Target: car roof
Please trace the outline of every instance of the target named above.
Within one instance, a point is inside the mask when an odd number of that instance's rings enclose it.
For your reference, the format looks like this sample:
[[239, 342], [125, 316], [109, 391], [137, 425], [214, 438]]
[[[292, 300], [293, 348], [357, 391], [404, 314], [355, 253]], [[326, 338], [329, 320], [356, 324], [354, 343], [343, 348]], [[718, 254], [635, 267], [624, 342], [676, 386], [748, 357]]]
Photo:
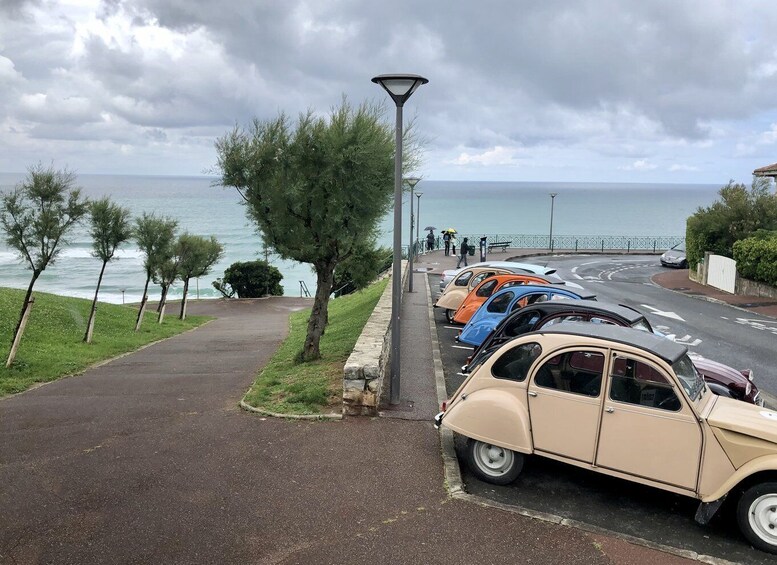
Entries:
[[675, 362], [687, 353], [686, 347], [671, 340], [643, 331], [627, 327], [604, 324], [593, 324], [582, 322], [564, 322], [546, 327], [534, 333], [543, 334], [564, 334], [598, 338], [624, 344], [650, 352], [656, 355], [671, 364]]
[[563, 293], [569, 293], [578, 296], [582, 299], [590, 299], [595, 298], [596, 295], [584, 289], [570, 289], [564, 285], [554, 284], [545, 285], [533, 284], [528, 284], [526, 285], [514, 286], [503, 288], [491, 295], [490, 300], [507, 292], [514, 292], [524, 294], [531, 292], [546, 291], [551, 290], [560, 291]]
[[[450, 271], [454, 276], [468, 268], [475, 267], [485, 267], [506, 268], [518, 270], [534, 274], [547, 275], [555, 273], [557, 269], [534, 264], [514, 262], [512, 261], [487, 261], [485, 262], [480, 262], [456, 269]], [[449, 271], [447, 269], [444, 273]]]
[[526, 306], [520, 310], [521, 314], [533, 311], [540, 311], [545, 315], [563, 312], [579, 312], [607, 314], [624, 319], [628, 324], [632, 324], [646, 317], [643, 314], [636, 310], [628, 306], [613, 303], [586, 301], [547, 301]]

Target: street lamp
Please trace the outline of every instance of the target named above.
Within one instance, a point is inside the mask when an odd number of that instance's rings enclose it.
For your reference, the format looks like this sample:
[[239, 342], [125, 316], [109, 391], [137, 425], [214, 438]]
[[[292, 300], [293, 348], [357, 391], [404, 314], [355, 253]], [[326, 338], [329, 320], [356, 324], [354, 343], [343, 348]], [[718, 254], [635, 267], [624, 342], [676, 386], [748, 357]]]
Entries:
[[416, 192], [417, 201], [416, 214], [416, 242], [419, 243], [420, 241], [419, 233], [420, 223], [420, 199], [423, 193], [421, 192]]
[[402, 169], [402, 109], [404, 104], [419, 86], [428, 83], [428, 79], [418, 75], [402, 74], [386, 74], [374, 77], [370, 80], [385, 89], [396, 105], [395, 183], [394, 200], [394, 223], [392, 287], [391, 337], [392, 341], [390, 391], [390, 404], [395, 405], [399, 403], [400, 383], [400, 333], [399, 322], [401, 303], [401, 211], [402, 189], [401, 185]]
[[408, 253], [409, 269], [408, 292], [413, 292], [413, 263], [414, 259], [413, 244], [413, 227], [414, 223], [413, 206], [413, 201], [412, 203], [414, 187], [421, 179], [417, 177], [409, 177], [404, 179], [406, 184], [410, 187], [410, 221], [409, 242]]
[[558, 193], [550, 193], [551, 199], [550, 227], [549, 244], [549, 248], [552, 252], [553, 246], [552, 240], [553, 230], [553, 223], [554, 201]]

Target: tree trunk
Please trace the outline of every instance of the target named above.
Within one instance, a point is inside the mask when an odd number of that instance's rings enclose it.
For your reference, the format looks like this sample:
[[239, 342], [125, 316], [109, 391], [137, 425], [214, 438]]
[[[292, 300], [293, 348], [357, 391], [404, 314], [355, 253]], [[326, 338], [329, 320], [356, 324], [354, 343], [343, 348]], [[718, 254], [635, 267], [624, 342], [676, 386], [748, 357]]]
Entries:
[[150, 281], [150, 274], [146, 280], [144, 288], [143, 295], [137, 317], [135, 328], [135, 332], [139, 331], [142, 322], [145, 309], [148, 299], [147, 291]]
[[90, 344], [92, 340], [94, 321], [97, 307], [98, 295], [104, 273], [108, 261], [103, 261], [103, 262], [99, 276], [97, 286], [93, 300], [84, 340], [86, 343]]
[[17, 335], [21, 329], [22, 323], [25, 313], [27, 309], [27, 305], [31, 298], [34, 285], [37, 279], [40, 275], [42, 271], [33, 271], [33, 275], [28, 287], [21, 310], [20, 315], [11, 340], [12, 345], [16, 341]]
[[320, 340], [328, 320], [328, 305], [329, 299], [334, 283], [334, 263], [320, 268], [316, 266], [317, 278], [317, 286], [311, 315], [308, 322], [307, 333], [302, 353], [302, 361], [308, 361], [320, 358]]
[[159, 304], [157, 309], [158, 313], [158, 324], [162, 323], [164, 318], [166, 303], [166, 299], [169, 287], [169, 285], [165, 286], [163, 284], [162, 288], [162, 292]]
[[25, 305], [17, 332], [17, 333], [12, 343], [6, 364], [6, 368], [10, 368], [13, 363], [25, 328], [27, 323], [32, 306], [34, 302], [34, 297], [30, 296], [29, 300], [26, 301]]
[[184, 280], [183, 295], [181, 303], [181, 306], [179, 318], [181, 320], [185, 320], [186, 315], [187, 297], [189, 283], [189, 279], [185, 278]]

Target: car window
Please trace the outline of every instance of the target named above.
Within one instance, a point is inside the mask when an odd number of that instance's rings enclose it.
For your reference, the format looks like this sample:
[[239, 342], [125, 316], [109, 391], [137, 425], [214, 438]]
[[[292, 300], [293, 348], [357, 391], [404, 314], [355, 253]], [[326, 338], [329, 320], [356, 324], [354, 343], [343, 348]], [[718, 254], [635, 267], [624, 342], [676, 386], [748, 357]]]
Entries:
[[589, 319], [590, 323], [598, 324], [611, 325], [618, 325], [620, 324], [616, 324], [613, 320], [606, 318], [598, 316], [593, 316]]
[[610, 400], [671, 411], [680, 411], [681, 403], [670, 382], [661, 371], [645, 362], [625, 356], [615, 355], [610, 373]]
[[676, 245], [671, 249], [684, 253], [686, 252], [685, 243], [686, 242], [683, 242]]
[[497, 280], [485, 281], [476, 291], [476, 296], [483, 297], [489, 297], [493, 293], [498, 281]]
[[488, 306], [487, 309], [488, 312], [497, 313], [502, 313], [506, 312], [509, 305], [515, 296], [513, 292], [508, 291], [494, 298]]
[[505, 288], [515, 286], [519, 286], [528, 284], [528, 281], [522, 280], [511, 280], [506, 282], [499, 288]]
[[473, 288], [482, 282], [486, 278], [495, 274], [494, 272], [483, 272], [473, 277], [470, 283], [470, 287]]
[[520, 344], [512, 348], [506, 352], [497, 359], [492, 367], [492, 375], [497, 378], [513, 380], [519, 382], [525, 380], [527, 376], [529, 368], [542, 352], [541, 346], [536, 343]]
[[687, 354], [675, 362], [672, 367], [680, 381], [681, 384], [690, 398], [695, 401], [699, 398], [704, 389], [704, 380], [698, 372]]
[[534, 381], [537, 386], [577, 394], [593, 397], [597, 397], [600, 393], [604, 366], [604, 354], [597, 352], [579, 350], [566, 352], [552, 358], [546, 362], [538, 369]]
[[506, 337], [514, 337], [532, 330], [537, 322], [541, 317], [539, 312], [535, 311], [519, 315], [512, 319], [501, 329], [500, 334]]
[[473, 275], [473, 271], [467, 271], [458, 276], [454, 283], [457, 286], [466, 286]]
[[579, 315], [559, 315], [551, 318], [544, 322], [539, 327], [543, 328], [551, 325], [567, 321], [584, 322], [585, 320], [583, 316]]
[[551, 296], [551, 300], [555, 301], [560, 300], [569, 300], [573, 298], [571, 297], [563, 294], [557, 293], [553, 293]]
[[511, 312], [517, 310], [531, 304], [542, 302], [547, 300], [547, 293], [535, 293], [533, 294], [529, 294], [524, 296], [514, 303], [511, 308]]
[[635, 322], [631, 325], [632, 328], [647, 332], [652, 334], [652, 329], [648, 322], [644, 319], [640, 319]]

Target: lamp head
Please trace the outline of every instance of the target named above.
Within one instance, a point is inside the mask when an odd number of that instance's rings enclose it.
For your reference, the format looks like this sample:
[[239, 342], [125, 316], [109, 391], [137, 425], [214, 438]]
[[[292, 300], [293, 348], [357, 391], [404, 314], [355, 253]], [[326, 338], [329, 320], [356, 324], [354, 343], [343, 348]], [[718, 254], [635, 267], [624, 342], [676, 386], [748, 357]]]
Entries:
[[415, 91], [420, 86], [429, 82], [427, 79], [418, 75], [406, 74], [384, 74], [371, 78], [372, 82], [381, 85], [388, 93], [398, 108], [403, 106], [405, 102]]

